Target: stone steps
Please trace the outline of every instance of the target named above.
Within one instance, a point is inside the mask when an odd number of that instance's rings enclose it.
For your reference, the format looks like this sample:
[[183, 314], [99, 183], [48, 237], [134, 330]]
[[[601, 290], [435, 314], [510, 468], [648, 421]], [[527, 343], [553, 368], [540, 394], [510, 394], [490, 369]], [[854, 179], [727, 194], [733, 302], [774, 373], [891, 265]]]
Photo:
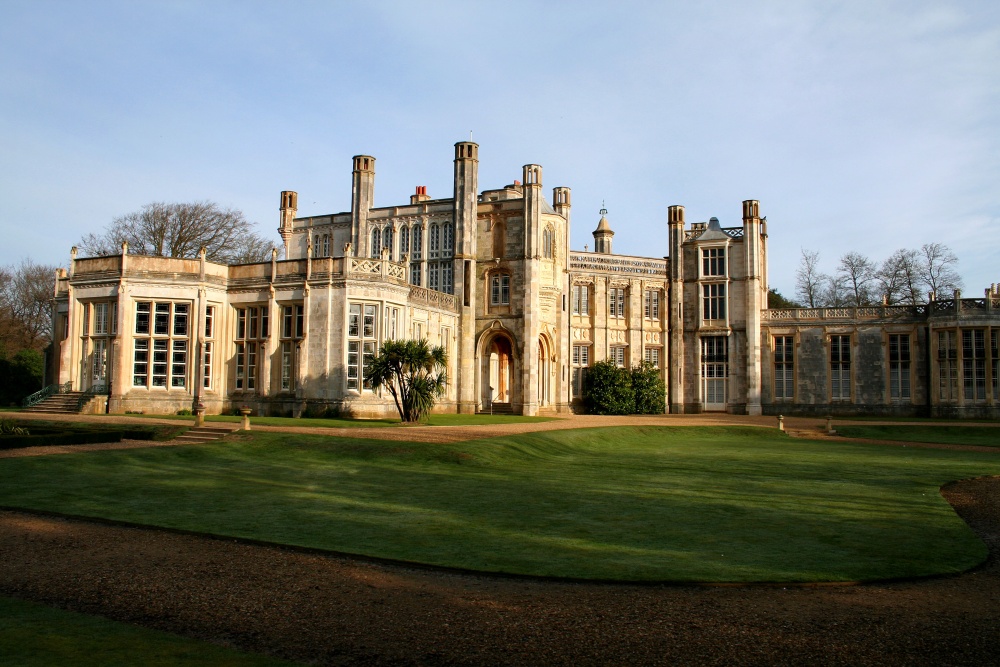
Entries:
[[492, 406], [492, 412], [488, 406], [476, 414], [483, 414], [487, 415], [491, 414], [496, 415], [514, 415], [513, 409], [510, 403], [494, 403]]
[[180, 444], [200, 444], [218, 440], [238, 429], [237, 425], [226, 424], [224, 425], [204, 425], [200, 427], [193, 427], [183, 434], [174, 438], [173, 442]]
[[69, 414], [78, 413], [80, 408], [80, 403], [83, 395], [82, 392], [67, 392], [52, 395], [35, 405], [24, 409], [25, 412], [48, 414]]

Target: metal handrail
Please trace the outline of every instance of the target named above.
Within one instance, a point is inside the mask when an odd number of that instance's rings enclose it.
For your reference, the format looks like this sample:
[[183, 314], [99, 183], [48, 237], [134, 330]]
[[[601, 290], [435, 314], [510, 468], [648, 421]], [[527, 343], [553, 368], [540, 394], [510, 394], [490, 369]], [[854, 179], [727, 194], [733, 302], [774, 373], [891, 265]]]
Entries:
[[22, 400], [22, 407], [28, 408], [37, 404], [43, 401], [53, 394], [64, 393], [68, 392], [71, 387], [71, 383], [67, 382], [62, 384], [51, 384], [36, 392], [28, 396]]

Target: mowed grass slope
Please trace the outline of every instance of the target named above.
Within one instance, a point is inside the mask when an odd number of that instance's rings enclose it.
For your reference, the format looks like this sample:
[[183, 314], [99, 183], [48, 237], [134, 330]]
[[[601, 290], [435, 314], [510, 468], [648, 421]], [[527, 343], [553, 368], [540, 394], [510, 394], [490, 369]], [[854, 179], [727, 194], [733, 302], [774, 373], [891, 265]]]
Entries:
[[487, 571], [597, 579], [688, 581], [817, 581], [868, 580], [962, 571], [983, 561], [987, 550], [938, 493], [942, 483], [1000, 471], [1000, 457], [991, 454], [792, 440], [772, 429], [732, 428], [631, 427], [546, 432], [450, 445], [390, 442], [255, 432], [215, 445], [101, 452], [0, 460], [0, 504], [172, 527], [401, 560]]
[[915, 442], [966, 445], [1000, 447], [1000, 427], [986, 426], [952, 425], [837, 425], [836, 430], [840, 436], [851, 438], [874, 439]]

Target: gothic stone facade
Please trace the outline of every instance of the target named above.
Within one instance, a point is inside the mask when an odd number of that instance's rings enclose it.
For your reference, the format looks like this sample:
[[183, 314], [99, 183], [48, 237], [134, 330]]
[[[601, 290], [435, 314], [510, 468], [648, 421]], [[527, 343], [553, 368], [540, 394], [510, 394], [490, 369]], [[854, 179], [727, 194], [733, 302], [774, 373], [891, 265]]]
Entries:
[[998, 337], [1000, 333], [1000, 292], [992, 286], [983, 298], [932, 300], [928, 305], [776, 310], [767, 308], [767, 224], [756, 200], [743, 201], [741, 225], [724, 228], [717, 219], [687, 225], [683, 206], [669, 206], [665, 239], [669, 257], [627, 257], [612, 253], [613, 231], [603, 212], [594, 235], [594, 252], [569, 250], [571, 189], [554, 187], [550, 201], [543, 195], [541, 166], [525, 165], [521, 181], [496, 190], [478, 191], [478, 144], [463, 141], [455, 145], [453, 193], [435, 200], [421, 186], [406, 205], [373, 208], [375, 157], [354, 156], [351, 210], [342, 213], [297, 218], [297, 193], [281, 192], [279, 228], [287, 258], [258, 264], [223, 266], [205, 260], [128, 255], [76, 258], [58, 275], [54, 317], [59, 382], [105, 397], [110, 412], [168, 413], [202, 404], [212, 414], [247, 405], [264, 414], [296, 414], [329, 408], [360, 417], [392, 416], [393, 404], [366, 386], [363, 366], [386, 339], [423, 338], [448, 350], [450, 383], [437, 411], [468, 413], [487, 409], [525, 414], [562, 413], [578, 409], [586, 368], [605, 358], [629, 367], [646, 360], [658, 368], [667, 386], [668, 412], [695, 412], [1000, 416]]

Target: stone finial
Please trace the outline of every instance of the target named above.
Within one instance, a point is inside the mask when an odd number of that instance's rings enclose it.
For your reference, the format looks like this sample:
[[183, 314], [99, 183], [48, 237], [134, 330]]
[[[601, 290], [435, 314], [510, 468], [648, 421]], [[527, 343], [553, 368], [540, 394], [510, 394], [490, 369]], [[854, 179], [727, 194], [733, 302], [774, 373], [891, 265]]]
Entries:
[[391, 249], [387, 247], [382, 247], [380, 255], [382, 260], [388, 260], [390, 259]]
[[123, 255], [127, 255], [128, 253], [128, 242], [124, 240], [121, 244], [121, 254]]
[[207, 249], [204, 245], [199, 248], [199, 256], [203, 258], [205, 258], [207, 254]]
[[343, 249], [343, 253], [345, 257], [350, 256], [352, 253], [352, 243], [349, 241], [344, 244]]

